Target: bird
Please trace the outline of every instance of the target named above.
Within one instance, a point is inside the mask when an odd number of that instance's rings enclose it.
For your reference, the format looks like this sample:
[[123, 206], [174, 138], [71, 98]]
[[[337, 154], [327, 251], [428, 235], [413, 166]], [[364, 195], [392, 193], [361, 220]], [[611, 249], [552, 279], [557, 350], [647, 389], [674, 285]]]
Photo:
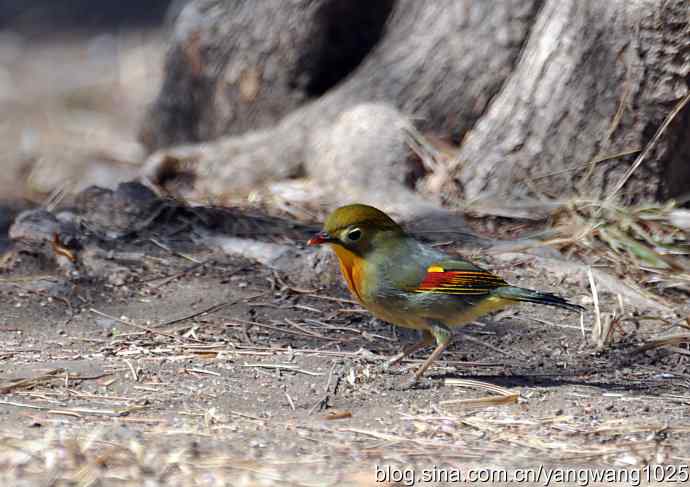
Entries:
[[384, 212], [372, 206], [356, 203], [337, 208], [326, 218], [322, 230], [307, 241], [309, 246], [330, 245], [338, 260], [341, 273], [353, 297], [377, 318], [398, 326], [422, 331], [422, 340], [402, 348], [401, 352], [388, 360], [386, 366], [394, 365], [410, 355], [435, 343], [435, 349], [414, 373], [409, 383], [415, 384], [427, 370], [443, 353], [451, 342], [452, 329], [472, 322], [481, 316], [523, 302], [554, 306], [581, 313], [585, 308], [554, 294], [513, 286], [500, 277], [462, 258], [447, 254], [416, 239]]

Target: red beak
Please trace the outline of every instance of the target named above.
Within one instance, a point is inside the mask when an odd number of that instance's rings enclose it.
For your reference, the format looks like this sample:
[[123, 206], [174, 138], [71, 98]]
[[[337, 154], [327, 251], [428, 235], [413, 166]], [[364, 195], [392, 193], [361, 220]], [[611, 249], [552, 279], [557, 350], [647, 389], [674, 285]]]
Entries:
[[308, 240], [307, 244], [310, 246], [320, 245], [325, 243], [329, 243], [333, 241], [332, 237], [327, 233], [322, 231], [318, 233]]

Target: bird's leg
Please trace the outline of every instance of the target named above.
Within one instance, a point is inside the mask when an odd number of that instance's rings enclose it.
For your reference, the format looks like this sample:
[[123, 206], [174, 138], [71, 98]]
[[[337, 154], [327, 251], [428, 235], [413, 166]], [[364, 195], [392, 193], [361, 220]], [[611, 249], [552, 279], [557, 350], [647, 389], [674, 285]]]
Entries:
[[437, 345], [433, 352], [414, 374], [414, 381], [416, 382], [432, 364], [433, 362], [439, 358], [448, 346], [451, 340], [452, 332], [448, 327], [440, 323], [432, 323], [430, 332], [436, 340]]
[[434, 339], [433, 335], [427, 330], [423, 330], [423, 335], [422, 339], [412, 344], [410, 344], [404, 347], [401, 352], [395, 355], [385, 362], [385, 366], [386, 368], [394, 365], [398, 363], [408, 356], [414, 353], [419, 350], [431, 345]]

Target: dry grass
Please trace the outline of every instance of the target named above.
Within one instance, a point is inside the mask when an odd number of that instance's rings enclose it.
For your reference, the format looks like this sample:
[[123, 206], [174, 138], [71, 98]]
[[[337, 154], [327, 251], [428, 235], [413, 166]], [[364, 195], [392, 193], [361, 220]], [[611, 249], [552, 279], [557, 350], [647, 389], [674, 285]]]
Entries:
[[[584, 315], [580, 325], [584, 337], [586, 329], [591, 329], [590, 342], [597, 350], [602, 350], [613, 343], [617, 334], [624, 337], [623, 324], [633, 325], [637, 331], [639, 323], [656, 320], [671, 326], [662, 336], [645, 336], [652, 343], [666, 344], [670, 332], [672, 337], [688, 325], [687, 303], [690, 287], [690, 211], [677, 207], [675, 203], [626, 206], [602, 200], [573, 199], [568, 201], [532, 202], [528, 211], [547, 221], [547, 227], [532, 236], [509, 245], [499, 245], [487, 252], [497, 254], [528, 251], [541, 246], [551, 246], [564, 256], [564, 261], [543, 262], [547, 270], [561, 276], [581, 276], [579, 282], [589, 286], [591, 293], [590, 303], [594, 319], [585, 327]], [[477, 204], [467, 209], [474, 216], [506, 217], [502, 208], [488, 208]], [[601, 304], [601, 292], [614, 296], [618, 304], [605, 306]], [[642, 315], [637, 311], [641, 308], [648, 308]], [[648, 335], [642, 328], [640, 336]], [[512, 208], [519, 213], [523, 210]]]
[[553, 213], [555, 237], [546, 242], [558, 247], [568, 255], [577, 255], [593, 265], [604, 265], [613, 268], [619, 275], [634, 276], [636, 281], [661, 291], [674, 287], [690, 292], [690, 248], [688, 227], [678, 226], [679, 218], [685, 211], [676, 208], [673, 203], [636, 206], [620, 206], [599, 201], [574, 200], [564, 205]]
[[[538, 457], [538, 464], [608, 465], [627, 467], [649, 464], [679, 464], [688, 462], [687, 453], [671, 446], [665, 439], [671, 435], [688, 437], [690, 423], [624, 419], [595, 419], [564, 414], [541, 417], [523, 413], [515, 405], [487, 405], [482, 409], [419, 415], [402, 414], [399, 421], [405, 426], [405, 433], [341, 426], [336, 423], [319, 425], [294, 422], [285, 425], [290, 431], [323, 446], [323, 453], [296, 456], [263, 454], [234, 441], [237, 423], [246, 423], [263, 429], [270, 420], [243, 413], [224, 415], [213, 412], [178, 412], [176, 419], [132, 415], [129, 419], [147, 425], [142, 433], [124, 439], [116, 433], [118, 425], [87, 421], [80, 433], [50, 427], [42, 434], [19, 435], [11, 433], [0, 434], [0, 479], [6, 485], [32, 485], [39, 484], [88, 486], [191, 485], [271, 486], [278, 485], [315, 486], [335, 485], [350, 486], [374, 485], [373, 464], [392, 464], [411, 467], [428, 464], [435, 465], [493, 461], [506, 465], [532, 465]], [[690, 396], [668, 397], [669, 406], [690, 404]], [[617, 394], [615, 399], [642, 401], [646, 398]], [[342, 458], [359, 459], [347, 467]]]
[[180, 430], [168, 425], [159, 425], [150, 434], [125, 440], [114, 439], [102, 428], [96, 428], [87, 433], [74, 435], [62, 433], [58, 430], [50, 430], [40, 438], [30, 439], [24, 436], [1, 435], [0, 443], [0, 480], [4, 485], [107, 486], [187, 486], [194, 485], [217, 486], [258, 486], [291, 485], [303, 487], [334, 485], [358, 487], [373, 486], [373, 475], [355, 470], [333, 472], [327, 456], [271, 457], [252, 458], [238, 448], [218, 447], [211, 449], [198, 445], [222, 431], [222, 424], [192, 431]]
[[[682, 305], [690, 291], [690, 227], [678, 225], [687, 210], [677, 209], [673, 203], [623, 207], [604, 202], [572, 201], [554, 213], [553, 237], [545, 243], [555, 246], [570, 258], [575, 256], [589, 265], [605, 269], [628, 287], [648, 295], [672, 308], [682, 308], [673, 304]], [[619, 294], [619, 308], [603, 314], [600, 309], [595, 281], [590, 268], [589, 277], [595, 311], [595, 322], [592, 333], [592, 341], [600, 349], [611, 342], [613, 330], [624, 315], [623, 301]], [[680, 326], [684, 322], [682, 318], [674, 322]]]

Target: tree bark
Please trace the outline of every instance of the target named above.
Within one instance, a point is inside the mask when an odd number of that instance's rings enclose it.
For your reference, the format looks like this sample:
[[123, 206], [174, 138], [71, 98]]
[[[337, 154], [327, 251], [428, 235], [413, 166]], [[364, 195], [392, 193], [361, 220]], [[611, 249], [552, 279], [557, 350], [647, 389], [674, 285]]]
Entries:
[[[522, 198], [528, 196], [604, 196], [630, 166], [637, 153], [650, 140], [665, 117], [687, 93], [690, 56], [687, 4], [682, 0], [546, 0], [405, 0], [374, 2], [336, 0], [248, 1], [195, 0], [183, 11], [177, 23], [163, 87], [143, 127], [142, 137], [155, 152], [148, 160], [143, 173], [158, 182], [184, 171], [193, 173], [195, 194], [223, 198], [281, 179], [309, 176], [321, 191], [317, 193], [330, 204], [359, 198], [372, 203], [423, 204], [413, 189], [429, 168], [410, 155], [406, 133], [410, 126], [461, 143], [458, 159], [442, 168], [448, 174], [442, 195], [426, 193], [425, 197], [457, 204], [463, 199]], [[628, 200], [664, 198], [684, 192], [690, 182], [688, 128], [690, 117], [687, 109], [677, 115], [625, 188]]]
[[[690, 57], [690, 30], [688, 26], [688, 3], [683, 1], [616, 0], [612, 1], [549, 0], [540, 13], [514, 73], [462, 145], [455, 171], [457, 181], [467, 199], [545, 195], [555, 197], [574, 195], [605, 196], [620, 179], [638, 153], [651, 138], [666, 116], [688, 92]], [[671, 197], [687, 190], [690, 126], [686, 109], [671, 125], [650, 156], [633, 175], [625, 188], [626, 201]], [[591, 162], [622, 153], [628, 154], [596, 163]]]
[[234, 1], [196, 0], [184, 9], [177, 22], [165, 68], [165, 81], [143, 127], [142, 138], [151, 149], [189, 142], [198, 142], [271, 126], [295, 108], [319, 97], [334, 88], [312, 113], [319, 113], [319, 123], [361, 102], [383, 101], [419, 118], [424, 127], [462, 133], [476, 120], [508, 75], [527, 35], [533, 17], [541, 0], [494, 0], [478, 2], [467, 0], [391, 0], [372, 2], [361, 0]]
[[[331, 133], [354, 134], [359, 132], [337, 127], [340, 122], [351, 124], [354, 119], [344, 114], [353, 109], [361, 121], [362, 110], [372, 109], [371, 119], [379, 121], [381, 112], [391, 121], [391, 108], [413, 117], [419, 127], [446, 135], [461, 135], [475, 122], [511, 71], [540, 1], [520, 0], [479, 2], [448, 0], [399, 0], [395, 2], [375, 2], [331, 0], [291, 2], [289, 9], [284, 2], [227, 2], [196, 0], [181, 14], [166, 67], [166, 80], [141, 133], [151, 148], [214, 139], [210, 142], [157, 152], [148, 162], [145, 173], [154, 179], [183, 170], [195, 173], [197, 192], [222, 197], [272, 180], [308, 174], [327, 187], [358, 188], [362, 194], [373, 194], [360, 178], [348, 179], [348, 175], [379, 173], [383, 181], [392, 180], [388, 193], [411, 194], [408, 176], [417, 172], [405, 160], [408, 149], [401, 134], [384, 134], [393, 128], [406, 125], [402, 114], [389, 127], [375, 122], [382, 144], [368, 144], [373, 151], [358, 159], [362, 166], [336, 157], [350, 169], [330, 170], [322, 162], [335, 146], [343, 154], [358, 147], [358, 138], [334, 140]], [[242, 96], [241, 77], [227, 73], [264, 73], [251, 79], [258, 84], [250, 100]], [[361, 59], [330, 59], [339, 46], [356, 46]], [[363, 34], [340, 24], [356, 13], [355, 19], [367, 18]], [[399, 159], [397, 164], [388, 164], [390, 171], [378, 171], [376, 162], [389, 160], [392, 153]], [[340, 64], [341, 79], [322, 78]], [[251, 40], [261, 36], [288, 41], [256, 43]], [[291, 30], [285, 26], [310, 23], [312, 28]], [[264, 21], [264, 17], [281, 17], [274, 22]], [[215, 137], [222, 133], [242, 135]], [[332, 34], [335, 25], [340, 36]]]

